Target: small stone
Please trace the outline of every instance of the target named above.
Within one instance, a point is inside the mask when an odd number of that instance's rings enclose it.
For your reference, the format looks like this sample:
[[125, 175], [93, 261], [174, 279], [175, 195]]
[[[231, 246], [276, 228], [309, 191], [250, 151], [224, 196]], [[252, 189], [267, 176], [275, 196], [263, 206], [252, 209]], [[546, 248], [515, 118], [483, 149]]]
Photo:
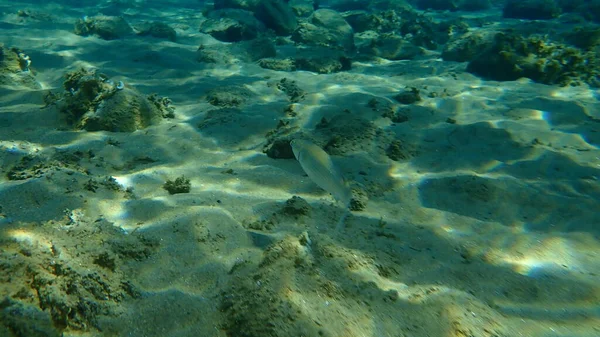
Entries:
[[300, 216], [309, 215], [311, 207], [305, 200], [297, 196], [293, 196], [292, 198], [287, 200], [283, 209], [283, 214], [291, 216]]

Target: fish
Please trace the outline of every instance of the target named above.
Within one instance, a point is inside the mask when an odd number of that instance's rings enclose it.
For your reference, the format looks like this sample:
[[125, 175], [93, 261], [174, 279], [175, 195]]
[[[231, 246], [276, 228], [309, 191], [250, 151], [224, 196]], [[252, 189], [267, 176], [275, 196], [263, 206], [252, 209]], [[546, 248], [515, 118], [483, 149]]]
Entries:
[[334, 165], [330, 157], [322, 148], [307, 140], [295, 139], [290, 142], [295, 157], [304, 171], [313, 182], [324, 190], [331, 194], [336, 200], [344, 205], [346, 209], [349, 207], [352, 196], [351, 190], [346, 184], [342, 176]]

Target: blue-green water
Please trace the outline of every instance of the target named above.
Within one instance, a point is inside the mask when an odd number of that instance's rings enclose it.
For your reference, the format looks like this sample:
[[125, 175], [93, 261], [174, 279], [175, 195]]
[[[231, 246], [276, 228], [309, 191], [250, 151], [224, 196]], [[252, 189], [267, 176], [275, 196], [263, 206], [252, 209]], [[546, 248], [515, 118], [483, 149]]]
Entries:
[[600, 116], [599, 89], [600, 1], [375, 0], [297, 0], [139, 1], [0, 2], [0, 336], [236, 336], [425, 337], [600, 336]]

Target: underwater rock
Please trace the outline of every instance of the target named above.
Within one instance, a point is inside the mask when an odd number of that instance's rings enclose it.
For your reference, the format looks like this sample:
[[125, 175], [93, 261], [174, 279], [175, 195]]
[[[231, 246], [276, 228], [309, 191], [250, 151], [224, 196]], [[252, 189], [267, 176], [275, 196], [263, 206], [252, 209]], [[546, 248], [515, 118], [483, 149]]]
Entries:
[[253, 39], [258, 37], [259, 33], [264, 31], [265, 27], [259, 20], [255, 18], [252, 12], [236, 9], [222, 9], [211, 11], [208, 15], [208, 19], [201, 24], [200, 31], [210, 35], [219, 41], [228, 42], [234, 42]]
[[267, 27], [274, 30], [277, 35], [283, 35], [283, 36], [291, 34], [296, 28], [298, 24], [296, 17], [293, 11], [286, 1], [280, 0], [261, 0], [258, 5], [254, 13], [257, 19], [261, 21]]
[[277, 71], [283, 71], [288, 72], [295, 71], [296, 67], [295, 60], [287, 58], [287, 59], [264, 58], [260, 60], [259, 59], [258, 64], [261, 68], [274, 70]]
[[349, 204], [349, 209], [354, 212], [359, 212], [365, 210], [369, 200], [369, 198], [364, 186], [354, 181], [352, 183], [352, 198]]
[[310, 71], [322, 74], [327, 74], [342, 71], [350, 70], [352, 66], [352, 60], [348, 57], [344, 51], [333, 49], [314, 47], [310, 49], [298, 49], [295, 56], [294, 65], [296, 69]]
[[[242, 110], [237, 108], [227, 107], [225, 108], [215, 109], [207, 111], [204, 118], [199, 122], [198, 127], [204, 136], [210, 137], [218, 141], [220, 146], [225, 147], [239, 148], [243, 144], [253, 144], [248, 146], [256, 146], [263, 141], [262, 135], [267, 133], [275, 127], [276, 119], [265, 120], [264, 117], [257, 117], [257, 113], [252, 113], [246, 109]], [[249, 135], [247, 130], [253, 130], [254, 135]]]
[[310, 71], [322, 74], [326, 74], [343, 71], [350, 70], [351, 66], [351, 60], [342, 56], [338, 58], [331, 58], [327, 59], [319, 58], [301, 58], [296, 60], [295, 64], [298, 70], [303, 70]]
[[491, 8], [492, 5], [491, 0], [464, 0], [458, 2], [458, 10], [469, 11], [476, 11], [485, 10]]
[[534, 20], [545, 20], [555, 18], [561, 14], [561, 10], [555, 0], [508, 0], [505, 4], [503, 10], [503, 16], [506, 18], [512, 18]]
[[445, 61], [466, 62], [471, 60], [492, 44], [493, 37], [497, 32], [492, 31], [490, 32], [468, 32], [453, 39], [448, 43], [445, 46], [442, 52], [442, 57]]
[[370, 30], [382, 33], [391, 32], [400, 28], [402, 19], [400, 17], [394, 10], [385, 11], [376, 13], [365, 11], [355, 11], [347, 12], [343, 14], [344, 19], [348, 22], [353, 29], [355, 33], [365, 32]]
[[231, 47], [231, 52], [235, 55], [241, 60], [249, 62], [255, 62], [261, 59], [275, 57], [276, 55], [276, 49], [274, 43], [269, 39], [265, 37], [259, 37], [259, 38], [247, 41], [243, 41], [235, 44]]
[[351, 60], [343, 55], [331, 55], [331, 57], [323, 58], [325, 57], [300, 57], [295, 60], [295, 65], [298, 70], [310, 71], [322, 74], [326, 74], [349, 70], [351, 69]]
[[394, 99], [400, 103], [405, 104], [413, 104], [422, 100], [418, 89], [414, 87], [410, 88], [407, 89], [409, 90], [403, 90], [394, 96]]
[[160, 98], [155, 95], [145, 96], [131, 88], [127, 87], [121, 82], [115, 84], [105, 75], [92, 71], [81, 69], [67, 74], [63, 85], [66, 91], [57, 101], [60, 111], [64, 113], [66, 122], [74, 128], [95, 131], [131, 132], [159, 122], [164, 118], [173, 117], [174, 109], [170, 104], [170, 100], [166, 98]]
[[252, 11], [256, 8], [260, 0], [214, 0], [214, 9], [240, 9]]
[[244, 119], [245, 115], [242, 110], [235, 108], [223, 108], [221, 109], [217, 109], [211, 110], [207, 112], [203, 120], [199, 123], [198, 128], [202, 130], [207, 129], [213, 129], [211, 128], [219, 129], [221, 125], [234, 124], [240, 123]]
[[133, 30], [130, 25], [126, 22], [124, 18], [116, 16], [106, 16], [101, 15], [92, 17], [85, 16], [77, 20], [75, 24], [74, 33], [81, 36], [96, 35], [103, 39], [108, 40], [118, 39], [133, 33]]
[[412, 59], [424, 53], [423, 48], [430, 50], [439, 50], [440, 46], [446, 44], [451, 36], [468, 31], [468, 25], [460, 20], [452, 20], [437, 22], [430, 17], [407, 8], [392, 9], [373, 13], [357, 12], [346, 13], [345, 16], [350, 24], [358, 33], [354, 35], [354, 40], [362, 58], [379, 57], [394, 60]]
[[134, 27], [138, 30], [137, 34], [142, 36], [146, 36], [148, 35], [157, 38], [163, 38], [167, 39], [171, 41], [176, 41], [176, 31], [172, 28], [166, 24], [161, 22], [146, 22]]
[[31, 70], [30, 71], [31, 60], [29, 56], [21, 50], [17, 48], [8, 48], [0, 43], [0, 85], [7, 86], [23, 86], [32, 89], [40, 89], [41, 85], [36, 80]]
[[449, 39], [451, 33], [455, 33], [466, 32], [468, 27], [463, 22], [454, 20], [437, 22], [433, 20], [431, 16], [428, 16], [413, 10], [405, 9], [397, 11], [402, 20], [401, 25], [397, 33], [406, 39], [410, 37], [409, 41], [416, 46], [423, 47], [430, 50], [437, 50], [439, 45], [445, 44]]
[[456, 1], [441, 0], [418, 0], [414, 2], [417, 8], [423, 10], [445, 10], [454, 11], [458, 10], [458, 6]]
[[[356, 33], [354, 37], [356, 47], [359, 52], [357, 57], [361, 59], [365, 59], [365, 58], [369, 59], [373, 57], [370, 53], [372, 43], [378, 38], [380, 34], [373, 30], [367, 30], [367, 31]], [[362, 54], [365, 52], [370, 54]]]
[[293, 109], [294, 104], [291, 104], [285, 109], [286, 119], [280, 119], [275, 129], [270, 130], [266, 135], [266, 142], [263, 147], [263, 151], [269, 158], [278, 159], [293, 159], [294, 155], [290, 143], [291, 139], [302, 138], [307, 139], [311, 137], [305, 136], [302, 132], [298, 132], [298, 127], [291, 124], [291, 119], [296, 116], [296, 115]]
[[286, 93], [290, 102], [295, 103], [299, 102], [305, 98], [306, 93], [303, 89], [298, 86], [296, 81], [287, 79], [288, 78], [282, 78], [277, 84], [277, 88], [282, 91]]
[[264, 151], [269, 158], [278, 159], [293, 159], [294, 155], [292, 149], [290, 145], [290, 139], [286, 138], [279, 138], [271, 140], [271, 142]]
[[[349, 11], [354, 10], [363, 10], [369, 7], [371, 0], [328, 0], [327, 3], [328, 8], [341, 12]], [[397, 1], [400, 2], [402, 1]]]
[[298, 43], [314, 46], [326, 47], [334, 49], [340, 49], [346, 51], [353, 51], [355, 47], [354, 42], [354, 33], [352, 28], [340, 14], [332, 10], [326, 9], [319, 9], [312, 14], [306, 22], [301, 23], [292, 35], [292, 40]]
[[84, 114], [79, 122], [80, 128], [90, 131], [132, 132], [160, 122], [163, 118], [163, 112], [145, 96], [130, 88], [125, 88], [121, 90], [115, 91], [113, 95], [104, 99], [95, 109]]
[[55, 21], [54, 17], [52, 15], [42, 12], [29, 9], [23, 9], [17, 11], [17, 15], [20, 19], [21, 18], [20, 22], [24, 22], [28, 19], [29, 20], [42, 21], [50, 22]]
[[583, 52], [577, 49], [557, 43], [548, 42], [536, 37], [525, 38], [513, 33], [498, 33], [493, 37], [493, 41], [488, 48], [474, 58], [467, 66], [467, 71], [487, 79], [502, 81], [509, 81], [524, 77], [529, 78], [539, 83], [548, 84], [557, 84], [562, 86], [571, 85], [578, 85], [585, 82], [594, 87], [600, 85], [599, 77], [600, 73], [600, 63], [595, 52]]
[[100, 335], [101, 326], [100, 317], [119, 316], [119, 308], [124, 300], [139, 297], [140, 293], [128, 278], [128, 274], [121, 270], [121, 265], [131, 259], [124, 247], [133, 250], [145, 250], [148, 256], [156, 250], [158, 241], [126, 234], [121, 229], [106, 221], [87, 218], [74, 210], [66, 213], [63, 219], [33, 225], [21, 223], [7, 226], [6, 230], [26, 230], [36, 238], [29, 241], [4, 239], [0, 258], [3, 262], [2, 268], [11, 272], [0, 275], [0, 291], [3, 295], [0, 304], [0, 335], [20, 337], [57, 336], [80, 334]]
[[207, 102], [214, 106], [221, 107], [237, 107], [247, 102], [250, 97], [251, 99], [252, 93], [249, 89], [242, 86], [229, 86], [227, 87], [217, 87], [213, 89], [209, 90], [205, 96]]
[[459, 20], [453, 20], [436, 22], [430, 17], [410, 9], [401, 8], [397, 9], [365, 14], [364, 15], [348, 13], [346, 15], [348, 21], [358, 34], [355, 34], [355, 42], [361, 54], [381, 57], [391, 59], [410, 59], [414, 57], [414, 53], [420, 54], [420, 51], [414, 47], [421, 47], [431, 50], [438, 50], [440, 45], [445, 44], [451, 36], [468, 30], [467, 24]]
[[369, 30], [377, 31], [379, 28], [382, 22], [381, 18], [376, 14], [363, 10], [356, 10], [352, 11], [349, 11], [342, 14], [347, 23], [351, 26], [355, 33], [360, 33]]
[[[332, 155], [343, 155], [349, 153], [363, 151], [367, 153], [372, 153], [374, 149], [380, 148], [382, 144], [390, 143], [385, 137], [383, 131], [370, 121], [358, 115], [347, 113], [344, 113], [333, 116], [330, 120], [322, 119], [320, 123], [316, 125], [315, 136], [319, 139], [325, 139], [326, 141], [323, 147], [326, 152]], [[382, 155], [383, 149], [379, 149]]]
[[434, 10], [443, 10], [456, 11], [460, 10], [465, 11], [475, 11], [487, 9], [491, 7], [490, 0], [458, 0], [454, 1], [442, 0], [416, 0], [415, 5], [418, 9], [425, 10], [433, 9]]
[[31, 337], [58, 337], [62, 335], [53, 325], [51, 317], [49, 312], [33, 305], [25, 304], [14, 300], [9, 297], [5, 297], [0, 304], [0, 336]]
[[589, 0], [582, 4], [577, 7], [576, 12], [581, 14], [580, 15], [584, 18], [593, 22], [600, 23], [600, 0]]
[[557, 0], [557, 4], [561, 9], [563, 13], [567, 13], [574, 12], [581, 6], [585, 4], [589, 0]]
[[309, 215], [311, 211], [311, 207], [306, 200], [298, 196], [294, 196], [290, 199], [286, 200], [284, 207], [282, 208], [282, 212], [284, 215], [297, 217], [302, 216]]
[[86, 176], [89, 173], [84, 167], [80, 165], [80, 161], [85, 158], [90, 160], [94, 155], [91, 153], [76, 152], [74, 153], [64, 153], [58, 152], [52, 155], [30, 154], [24, 156], [12, 167], [6, 173], [6, 177], [10, 180], [25, 180], [33, 178], [39, 178], [60, 170], [67, 171], [74, 173], [76, 172]]
[[293, 293], [298, 281], [311, 289], [318, 287], [308, 275], [314, 274], [316, 267], [312, 264], [309, 252], [310, 240], [304, 232], [299, 238], [288, 236], [279, 241], [270, 244], [265, 250], [258, 267], [249, 263], [235, 269], [227, 286], [222, 293], [219, 309], [223, 316], [223, 323], [222, 328], [227, 336], [234, 336], [257, 337], [261, 336], [280, 337], [318, 336], [331, 337], [335, 335], [322, 328], [322, 324], [303, 312], [288, 296], [278, 295], [286, 292]]
[[213, 64], [230, 64], [235, 62], [235, 57], [230, 54], [228, 50], [224, 50], [221, 46], [209, 45], [211, 46], [204, 45], [200, 45], [196, 52], [196, 61], [200, 63]]
[[415, 45], [408, 40], [400, 36], [393, 34], [382, 34], [371, 40], [368, 44], [361, 46], [360, 50], [361, 54], [365, 54], [379, 57], [391, 60], [409, 60], [423, 54], [424, 52], [421, 48]]
[[577, 27], [564, 35], [565, 41], [570, 44], [579, 48], [586, 50], [588, 50], [600, 45], [600, 28], [594, 27]]
[[[389, 162], [387, 151], [395, 137], [392, 133], [378, 127], [372, 122], [360, 116], [349, 113], [341, 113], [328, 120], [323, 118], [309, 134], [285, 123], [280, 123], [277, 130], [272, 131], [267, 139], [267, 144], [263, 150], [268, 157], [275, 159], [291, 159], [295, 157], [291, 142], [295, 140], [308, 140], [332, 156], [341, 156], [359, 153], [368, 153], [369, 157], [378, 161]], [[349, 206], [351, 210], [356, 211], [363, 210], [367, 202], [367, 195], [379, 193], [382, 188], [371, 181], [363, 179], [364, 183], [354, 180], [348, 180], [352, 196]], [[338, 192], [337, 198], [343, 200], [349, 198], [343, 197], [348, 191]], [[337, 192], [341, 188], [334, 188]], [[329, 188], [329, 193], [334, 189]], [[305, 162], [303, 166], [309, 164]]]
[[255, 39], [224, 45], [200, 45], [196, 52], [196, 61], [208, 64], [232, 64], [242, 62], [256, 62], [264, 58], [276, 57], [276, 49], [271, 39], [264, 37], [260, 37]]
[[300, 17], [305, 18], [311, 15], [318, 7], [315, 0], [290, 0], [288, 3], [292, 9], [296, 17]]
[[387, 156], [394, 161], [399, 161], [410, 160], [418, 154], [418, 149], [415, 145], [399, 139], [392, 141], [386, 151]]

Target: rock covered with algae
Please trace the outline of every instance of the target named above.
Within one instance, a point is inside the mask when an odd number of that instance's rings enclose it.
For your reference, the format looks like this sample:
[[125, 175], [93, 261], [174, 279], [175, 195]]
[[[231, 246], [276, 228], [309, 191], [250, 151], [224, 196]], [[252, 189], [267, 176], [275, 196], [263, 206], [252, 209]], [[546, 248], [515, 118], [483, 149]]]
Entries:
[[15, 86], [26, 87], [32, 89], [38, 89], [42, 87], [36, 80], [33, 73], [30, 68], [32, 61], [30, 57], [23, 51], [17, 48], [9, 48], [0, 42], [0, 85], [5, 86]]
[[67, 74], [64, 84], [65, 92], [61, 94], [52, 94], [47, 103], [56, 104], [62, 113], [67, 124], [76, 129], [82, 129], [90, 131], [132, 132], [158, 123], [164, 118], [170, 118], [174, 116], [174, 110], [169, 99], [159, 97], [155, 94], [147, 96], [126, 85], [122, 81], [114, 82], [105, 75], [95, 71], [81, 69]]

